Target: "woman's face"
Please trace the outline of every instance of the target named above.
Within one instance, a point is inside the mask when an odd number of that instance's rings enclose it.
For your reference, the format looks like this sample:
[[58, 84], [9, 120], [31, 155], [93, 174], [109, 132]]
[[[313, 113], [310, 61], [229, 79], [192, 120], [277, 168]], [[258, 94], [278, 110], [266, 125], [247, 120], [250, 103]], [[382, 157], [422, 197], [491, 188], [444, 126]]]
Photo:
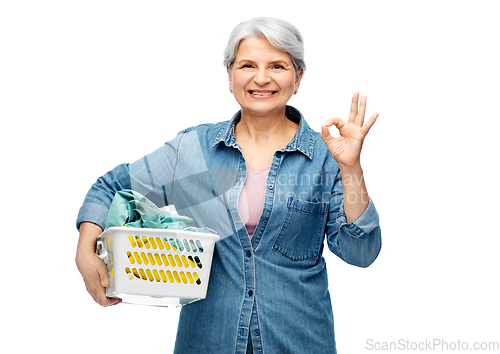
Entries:
[[295, 90], [298, 90], [302, 73], [297, 75], [289, 54], [274, 47], [266, 38], [249, 38], [242, 40], [237, 51], [235, 61], [232, 69], [228, 70], [230, 87], [243, 112], [249, 114], [262, 116], [284, 112], [286, 104]]

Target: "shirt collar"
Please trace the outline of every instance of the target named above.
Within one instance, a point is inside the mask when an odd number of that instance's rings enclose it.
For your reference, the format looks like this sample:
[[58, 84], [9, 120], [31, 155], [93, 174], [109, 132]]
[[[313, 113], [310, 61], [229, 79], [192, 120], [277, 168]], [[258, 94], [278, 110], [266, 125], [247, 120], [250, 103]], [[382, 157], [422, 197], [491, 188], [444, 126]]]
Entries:
[[[286, 106], [285, 114], [287, 118], [294, 122], [299, 124], [296, 134], [289, 144], [283, 149], [278, 151], [300, 151], [310, 159], [312, 159], [314, 142], [312, 131], [300, 112], [300, 111], [291, 106]], [[238, 111], [232, 118], [231, 120], [223, 124], [214, 141], [212, 147], [215, 147], [218, 143], [223, 142], [229, 147], [235, 147], [237, 143], [236, 142], [234, 132], [234, 128], [241, 116], [241, 111]]]

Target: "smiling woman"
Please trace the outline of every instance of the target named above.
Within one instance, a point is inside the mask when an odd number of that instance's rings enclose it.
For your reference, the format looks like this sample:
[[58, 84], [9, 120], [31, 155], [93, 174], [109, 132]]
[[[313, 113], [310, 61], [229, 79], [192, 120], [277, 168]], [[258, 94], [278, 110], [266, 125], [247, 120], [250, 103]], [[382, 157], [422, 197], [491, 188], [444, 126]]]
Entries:
[[296, 74], [291, 57], [286, 53], [275, 47], [264, 37], [251, 38], [241, 40], [232, 69], [228, 69], [230, 89], [241, 107], [241, 118], [235, 129], [235, 135], [238, 142], [246, 159], [246, 163], [254, 169], [259, 170], [270, 165], [274, 152], [285, 147], [291, 141], [297, 130], [298, 124], [291, 121], [284, 114], [286, 105], [292, 94], [298, 90], [303, 73], [302, 69]]
[[[322, 127], [321, 134], [311, 129], [300, 112], [286, 103], [298, 91], [305, 69], [302, 37], [296, 28], [284, 21], [270, 18], [255, 18], [241, 24], [231, 33], [224, 57], [230, 88], [241, 108], [230, 120], [188, 128], [154, 152], [131, 164], [121, 165], [99, 178], [88, 193], [77, 220], [80, 236], [76, 260], [89, 292], [98, 303], [104, 306], [116, 304], [119, 300], [105, 298], [105, 288], [110, 282], [105, 265], [93, 252], [114, 194], [121, 189], [136, 190], [161, 206], [173, 204], [180, 214], [192, 217], [199, 226], [216, 230], [220, 237], [215, 248], [206, 299], [183, 307], [179, 319], [175, 353], [299, 353], [336, 353], [333, 317], [325, 261], [322, 255], [325, 239], [330, 250], [349, 264], [365, 268], [374, 262], [381, 248], [381, 235], [377, 211], [366, 190], [360, 160], [362, 142], [377, 118], [377, 113], [365, 124], [366, 98], [354, 93], [347, 123], [339, 118], [330, 118]], [[327, 128], [334, 124], [341, 136], [333, 139]]]

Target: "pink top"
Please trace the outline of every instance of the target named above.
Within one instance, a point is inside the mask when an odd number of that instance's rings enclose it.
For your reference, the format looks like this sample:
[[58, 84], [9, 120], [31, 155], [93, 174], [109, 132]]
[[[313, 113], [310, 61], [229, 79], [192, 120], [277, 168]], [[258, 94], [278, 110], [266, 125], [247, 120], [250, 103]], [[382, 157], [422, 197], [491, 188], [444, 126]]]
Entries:
[[253, 170], [250, 166], [247, 165], [247, 177], [240, 194], [238, 204], [239, 213], [250, 237], [251, 238], [257, 225], [263, 210], [264, 204], [266, 183], [270, 167], [257, 171]]

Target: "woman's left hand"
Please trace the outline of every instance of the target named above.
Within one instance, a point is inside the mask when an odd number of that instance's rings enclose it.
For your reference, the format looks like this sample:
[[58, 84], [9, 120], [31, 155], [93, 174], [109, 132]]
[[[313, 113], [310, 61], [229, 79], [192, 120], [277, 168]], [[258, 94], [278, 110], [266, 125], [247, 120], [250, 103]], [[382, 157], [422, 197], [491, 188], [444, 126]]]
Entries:
[[[360, 165], [360, 157], [362, 145], [365, 137], [377, 119], [378, 113], [373, 114], [369, 120], [364, 125], [364, 118], [367, 100], [366, 96], [362, 96], [358, 109], [358, 102], [359, 94], [357, 91], [353, 96], [351, 104], [351, 108], [347, 123], [340, 118], [329, 118], [321, 127], [321, 136], [333, 157], [341, 167], [356, 167]], [[336, 138], [331, 137], [328, 127], [335, 125], [339, 131], [340, 136]]]

